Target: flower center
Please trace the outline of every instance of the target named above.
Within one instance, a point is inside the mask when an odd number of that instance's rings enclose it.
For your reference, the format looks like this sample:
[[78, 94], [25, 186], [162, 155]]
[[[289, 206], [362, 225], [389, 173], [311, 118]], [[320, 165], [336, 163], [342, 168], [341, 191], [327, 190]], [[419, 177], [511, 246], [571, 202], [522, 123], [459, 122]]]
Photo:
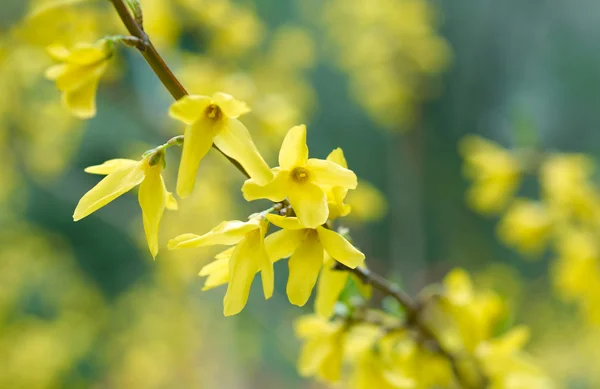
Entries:
[[293, 180], [299, 183], [307, 182], [309, 178], [309, 174], [308, 170], [302, 167], [295, 167], [291, 173], [291, 175]]
[[206, 109], [205, 111], [206, 117], [213, 120], [217, 120], [221, 118], [222, 114], [222, 112], [219, 106], [215, 104], [210, 104]]

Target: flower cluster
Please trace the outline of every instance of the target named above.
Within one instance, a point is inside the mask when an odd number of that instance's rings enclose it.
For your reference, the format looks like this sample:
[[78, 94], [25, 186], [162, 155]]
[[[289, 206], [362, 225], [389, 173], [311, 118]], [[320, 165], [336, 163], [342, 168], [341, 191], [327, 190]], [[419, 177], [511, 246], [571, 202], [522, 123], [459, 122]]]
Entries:
[[[486, 215], [501, 214], [497, 230], [500, 240], [521, 253], [528, 259], [540, 258], [549, 251], [555, 259], [552, 273], [557, 292], [564, 300], [577, 303], [588, 320], [594, 323], [600, 323], [600, 299], [600, 246], [597, 242], [600, 232], [600, 192], [594, 180], [595, 163], [587, 156], [582, 154], [553, 153], [524, 149], [507, 149], [481, 137], [469, 136], [463, 139], [460, 150], [465, 162], [465, 176], [474, 182], [467, 199], [474, 209]], [[538, 176], [540, 197], [536, 200], [519, 195], [519, 185], [526, 175]]]
[[[305, 125], [294, 126], [286, 133], [279, 151], [277, 167], [270, 167], [245, 123], [251, 107], [229, 94], [199, 87], [201, 94], [188, 94], [158, 54], [145, 31], [139, 1], [111, 1], [133, 36], [111, 36], [89, 44], [51, 45], [46, 49], [56, 64], [48, 68], [45, 77], [56, 82], [64, 106], [74, 116], [85, 120], [96, 115], [96, 92], [119, 42], [138, 48], [177, 101], [169, 108], [169, 116], [186, 126], [182, 134], [144, 153], [139, 159], [113, 159], [86, 169], [88, 173], [106, 176], [80, 199], [72, 218], [77, 222], [139, 186], [138, 197], [147, 244], [152, 257], [159, 255], [161, 223], [166, 209], [179, 210], [179, 203], [164, 182], [168, 155], [173, 146], [182, 146], [175, 191], [179, 199], [189, 199], [197, 192], [206, 173], [199, 168], [213, 147], [248, 177], [240, 189], [245, 201], [270, 200], [270, 206], [241, 220], [223, 221], [203, 234], [184, 233], [169, 240], [169, 250], [215, 246], [227, 246], [199, 271], [205, 279], [204, 291], [227, 284], [223, 305], [224, 316], [236, 315], [246, 307], [254, 277], [260, 273], [265, 300], [273, 297], [275, 286], [274, 263], [286, 259], [289, 270], [286, 292], [291, 305], [305, 306], [316, 287], [315, 314], [299, 319], [296, 334], [306, 341], [297, 366], [303, 376], [316, 376], [328, 382], [340, 382], [344, 365], [350, 366], [350, 386], [360, 388], [503, 387], [551, 388], [546, 377], [521, 349], [527, 332], [518, 328], [498, 338], [492, 331], [500, 321], [502, 308], [498, 298], [490, 292], [476, 293], [465, 273], [456, 270], [447, 277], [440, 293], [424, 294], [418, 304], [398, 298], [406, 313], [366, 307], [365, 297], [370, 297], [372, 285], [389, 296], [397, 296], [397, 288], [370, 283], [363, 253], [354, 246], [348, 230], [338, 220], [351, 215], [354, 203], [347, 198], [359, 185], [340, 148], [333, 150], [325, 159], [309, 158]], [[364, 103], [382, 124], [393, 126], [410, 122], [412, 110], [422, 94], [421, 87], [391, 74], [402, 74], [409, 78], [417, 74], [435, 75], [445, 67], [448, 58], [445, 43], [433, 33], [431, 11], [425, 3], [415, 0], [398, 5], [391, 1], [380, 1], [381, 6], [371, 7], [363, 1], [352, 1], [349, 7], [336, 1], [326, 13], [342, 25], [347, 18], [336, 16], [336, 12], [362, 18], [365, 25], [382, 24], [387, 39], [381, 41], [371, 34], [351, 37], [353, 49], [344, 61], [361, 95], [364, 84], [376, 89]], [[263, 28], [246, 9], [227, 3], [194, 7], [189, 0], [179, 0], [170, 4], [159, 1], [146, 1], [145, 27], [160, 34], [159, 48], [176, 39], [182, 31], [168, 20], [183, 9], [191, 21], [200, 19], [215, 32], [215, 55], [230, 58], [258, 43]], [[469, 174], [479, 185], [471, 196], [478, 209], [499, 211], [516, 191], [522, 165], [499, 147], [475, 139], [464, 148], [470, 164]], [[503, 228], [507, 241], [532, 251], [542, 251], [544, 244], [536, 241], [553, 231], [541, 208], [521, 202]], [[311, 41], [301, 31], [286, 31], [301, 42], [298, 55], [283, 44], [271, 48], [273, 67], [261, 67], [255, 77], [273, 89], [272, 68], [284, 79], [311, 65]], [[282, 118], [273, 119], [269, 123], [288, 123], [307, 107], [290, 109], [292, 98], [282, 92], [267, 99], [255, 99], [263, 113], [275, 105], [284, 106]], [[553, 203], [574, 205], [556, 218], [588, 214], [587, 192], [556, 195]], [[374, 189], [367, 187], [358, 203], [370, 203], [371, 208], [357, 209], [363, 220], [385, 213], [385, 203]], [[386, 42], [401, 42], [393, 56], [402, 55], [410, 59], [402, 73], [393, 69], [396, 60], [379, 55]], [[510, 228], [528, 215], [539, 217], [534, 227]], [[295, 55], [294, 65], [285, 64], [289, 55]], [[362, 9], [377, 9], [376, 13], [363, 14]], [[566, 169], [558, 161], [553, 170]], [[398, 15], [407, 23], [395, 23]], [[267, 115], [258, 115], [261, 125]]]
[[[500, 336], [495, 336], [495, 329], [507, 313], [499, 297], [491, 292], [475, 290], [467, 273], [457, 268], [448, 274], [436, 295], [424, 299], [425, 303], [412, 321], [422, 326], [428, 326], [440, 341], [439, 347], [456, 356], [453, 361], [443, 358], [422, 336], [414, 325], [399, 317], [372, 310], [358, 310], [347, 316], [337, 317], [330, 321], [315, 315], [301, 317], [296, 324], [296, 333], [305, 342], [298, 363], [298, 371], [305, 376], [315, 376], [326, 382], [344, 381], [348, 388], [365, 389], [374, 387], [387, 389], [480, 387], [545, 389], [554, 387], [549, 379], [522, 349], [528, 338], [528, 330], [524, 327], [517, 327], [506, 331]], [[349, 367], [344, 375], [343, 366]]]
[[435, 88], [437, 78], [447, 68], [450, 61], [450, 52], [447, 42], [437, 32], [435, 28], [438, 23], [435, 10], [429, 2], [421, 0], [335, 0], [324, 3], [323, 19], [326, 32], [340, 67], [350, 74], [350, 89], [355, 98], [377, 123], [391, 130], [408, 129], [418, 115], [417, 108]]
[[[239, 313], [246, 305], [252, 281], [257, 272], [261, 273], [265, 298], [271, 298], [274, 286], [273, 262], [288, 256], [290, 272], [287, 291], [291, 303], [302, 307], [308, 300], [328, 255], [329, 262], [333, 259], [351, 268], [359, 266], [366, 257], [341, 235], [329, 228], [328, 221], [350, 213], [349, 207], [343, 202], [348, 190], [358, 187], [356, 175], [345, 167], [342, 149], [335, 150], [327, 161], [308, 157], [305, 126], [296, 126], [289, 131], [284, 140], [279, 155], [279, 167], [270, 169], [258, 151], [248, 130], [238, 118], [249, 111], [246, 104], [225, 93], [216, 93], [212, 97], [192, 95], [184, 97], [171, 106], [169, 115], [187, 125], [183, 136], [183, 148], [177, 182], [177, 194], [182, 198], [189, 196], [193, 190], [199, 165], [213, 144], [225, 155], [238, 162], [250, 178], [243, 184], [242, 191], [246, 200], [268, 199], [278, 204], [288, 203], [284, 215], [269, 213], [276, 208], [250, 216], [247, 222], [237, 221], [223, 222], [205, 235], [183, 234], [169, 241], [169, 249], [175, 249], [216, 245], [235, 245], [232, 249], [217, 256], [218, 265], [226, 265], [228, 289], [224, 301], [224, 312], [227, 316]], [[161, 173], [164, 166], [166, 150], [181, 138], [176, 139], [147, 152], [140, 161], [117, 159], [85, 169], [89, 173], [107, 175], [96, 186], [82, 197], [73, 216], [75, 221], [82, 219], [140, 184], [139, 198], [148, 245], [153, 256], [157, 256], [159, 224], [165, 209], [177, 209], [177, 201], [166, 189]], [[210, 264], [204, 272], [211, 278], [221, 267]], [[270, 223], [282, 229], [266, 236]], [[268, 251], [266, 242], [270, 242]]]

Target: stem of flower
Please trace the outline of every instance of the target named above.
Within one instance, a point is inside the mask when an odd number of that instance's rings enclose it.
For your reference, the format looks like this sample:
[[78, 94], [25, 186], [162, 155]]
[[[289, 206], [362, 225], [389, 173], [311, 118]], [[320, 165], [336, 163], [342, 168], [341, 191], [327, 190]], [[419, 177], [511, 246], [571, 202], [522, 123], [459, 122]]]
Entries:
[[[113, 5], [121, 20], [130, 34], [134, 37], [140, 39], [145, 44], [136, 46], [159, 79], [176, 101], [189, 94], [176, 77], [153, 45], [149, 37], [130, 12], [128, 7], [123, 0], [109, 0]], [[223, 153], [218, 147], [213, 144], [213, 147], [222, 154], [243, 174], [249, 178], [249, 175], [239, 162]]]
[[412, 328], [422, 335], [424, 339], [428, 340], [436, 351], [446, 359], [447, 359], [458, 382], [464, 389], [484, 389], [488, 387], [488, 381], [482, 371], [478, 372], [480, 376], [480, 383], [476, 384], [472, 384], [462, 372], [459, 366], [459, 359], [443, 346], [437, 336], [426, 323], [424, 323], [420, 315], [420, 309], [419, 305], [396, 285], [392, 283], [382, 276], [365, 268], [357, 267], [353, 269], [338, 262], [334, 268], [335, 270], [351, 272], [364, 283], [369, 285], [378, 290], [386, 296], [391, 296], [399, 302], [406, 312], [407, 316], [407, 326]]

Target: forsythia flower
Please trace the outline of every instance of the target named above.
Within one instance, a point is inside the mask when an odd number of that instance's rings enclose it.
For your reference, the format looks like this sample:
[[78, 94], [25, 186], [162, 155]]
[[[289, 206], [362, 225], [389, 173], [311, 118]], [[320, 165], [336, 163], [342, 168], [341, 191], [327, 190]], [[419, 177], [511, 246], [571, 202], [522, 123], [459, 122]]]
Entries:
[[[176, 249], [217, 245], [236, 245], [231, 252], [226, 252], [223, 257], [219, 258], [215, 269], [220, 269], [220, 281], [225, 275], [229, 280], [228, 288], [224, 300], [224, 316], [230, 316], [239, 313], [246, 305], [254, 276], [260, 269], [264, 295], [267, 300], [272, 296], [274, 287], [274, 275], [273, 264], [266, 250], [264, 240], [268, 224], [260, 215], [249, 218], [248, 222], [236, 221], [225, 221], [204, 235], [184, 234], [173, 239], [169, 243], [169, 249]], [[222, 266], [227, 263], [228, 270], [226, 274]]]
[[443, 309], [455, 323], [455, 328], [447, 324], [440, 331], [444, 333], [445, 342], [451, 347], [473, 352], [479, 343], [489, 337], [494, 329], [493, 325], [499, 318], [504, 308], [498, 296], [490, 292], [476, 292], [468, 273], [461, 269], [453, 269], [445, 278], [443, 283], [444, 289]]
[[[330, 187], [326, 188], [326, 192], [329, 210], [329, 219], [333, 220], [342, 217], [347, 216], [351, 211], [350, 205], [344, 203], [344, 200], [348, 192], [348, 188], [340, 187]], [[347, 170], [348, 166], [342, 148], [337, 148], [331, 152], [326, 159], [328, 161], [333, 162]]]
[[356, 174], [332, 161], [308, 158], [308, 148], [306, 144], [306, 127], [302, 125], [290, 129], [282, 144], [279, 156], [280, 167], [272, 170], [275, 174], [273, 180], [263, 187], [256, 179], [247, 180], [242, 189], [245, 198], [249, 201], [265, 198], [275, 202], [288, 198], [301, 224], [309, 228], [315, 228], [323, 224], [327, 221], [329, 213], [327, 196], [324, 188], [337, 187], [347, 189], [354, 189], [357, 185]]
[[[207, 277], [203, 288], [203, 292], [228, 283], [230, 279], [230, 274], [229, 261], [234, 248], [230, 248], [216, 255], [214, 261], [204, 266], [198, 275]], [[295, 247], [288, 247], [285, 241], [287, 235], [279, 233], [275, 233], [267, 236], [264, 240], [265, 248], [271, 261], [274, 263], [291, 255]]]
[[56, 61], [61, 63], [50, 67], [46, 72], [46, 78], [56, 81], [56, 86], [62, 93], [63, 104], [77, 117], [84, 119], [93, 118], [96, 114], [96, 93], [100, 79], [107, 69], [108, 61], [112, 55], [112, 43], [108, 40], [101, 40], [94, 44], [80, 43], [70, 50], [60, 45], [52, 45], [47, 48], [48, 53]]
[[200, 162], [207, 153], [213, 143], [225, 154], [240, 163], [249, 174], [251, 178], [260, 184], [265, 184], [272, 179], [272, 173], [255, 146], [247, 129], [237, 118], [250, 111], [246, 104], [225, 93], [215, 93], [212, 97], [193, 95], [186, 96], [173, 104], [170, 109], [170, 116], [186, 124], [183, 152], [179, 168], [177, 187], [177, 194], [183, 198], [189, 196], [193, 189], [197, 172]]
[[352, 377], [349, 381], [353, 384], [352, 387], [356, 389], [368, 389], [372, 388], [383, 389], [410, 389], [415, 387], [415, 380], [405, 374], [402, 369], [403, 365], [395, 366], [388, 361], [384, 360], [384, 356], [371, 349], [370, 349], [357, 359]]
[[552, 210], [557, 212], [561, 216], [575, 215], [585, 220], [591, 219], [596, 221], [600, 211], [598, 205], [600, 201], [597, 192], [590, 182], [594, 169], [594, 162], [586, 156], [576, 154], [570, 155], [556, 154], [546, 159], [541, 167], [540, 178], [544, 194]]
[[364, 262], [365, 256], [343, 237], [336, 232], [320, 226], [314, 229], [303, 226], [296, 217], [285, 217], [268, 213], [266, 217], [271, 223], [283, 229], [275, 233], [282, 244], [286, 246], [286, 251], [292, 252], [289, 262], [289, 277], [286, 290], [290, 302], [295, 305], [302, 306], [307, 302], [314, 287], [324, 262], [324, 253], [326, 252], [334, 259], [351, 268], [355, 268]]
[[[600, 251], [597, 242], [596, 236], [588, 231], [576, 229], [570, 229], [562, 231], [557, 243], [556, 250], [558, 254], [558, 258], [553, 273], [555, 283], [563, 299], [570, 301], [577, 300], [584, 301], [597, 298], [600, 287], [600, 280], [598, 268], [598, 263], [600, 260]], [[592, 305], [599, 305], [596, 302]]]
[[513, 329], [502, 336], [480, 344], [476, 352], [477, 357], [487, 374], [487, 378], [494, 383], [494, 387], [502, 388], [531, 389], [550, 389], [555, 387], [548, 377], [543, 373], [541, 369], [534, 364], [530, 357], [523, 352], [521, 350], [529, 338], [529, 332], [527, 328], [521, 326]]
[[464, 172], [465, 176], [474, 182], [468, 193], [468, 199], [473, 208], [482, 213], [494, 213], [501, 210], [516, 190], [520, 179], [519, 161], [506, 150], [494, 143], [477, 136], [467, 136], [460, 142], [460, 151], [465, 161]]
[[344, 334], [345, 334], [343, 322], [329, 322], [313, 315], [298, 318], [295, 327], [295, 331], [297, 336], [305, 341], [298, 362], [298, 370], [301, 376], [307, 377], [315, 375], [321, 379], [330, 382], [337, 382], [340, 378], [344, 352]]
[[518, 199], [509, 207], [498, 227], [498, 233], [501, 239], [507, 244], [516, 248], [525, 254], [532, 255], [540, 254], [545, 247], [550, 235], [552, 225], [552, 221], [549, 214], [543, 204], [533, 201]]
[[138, 197], [143, 216], [143, 223], [146, 237], [151, 254], [154, 258], [158, 252], [158, 232], [160, 221], [165, 209], [177, 209], [177, 203], [171, 194], [167, 191], [161, 174], [164, 160], [164, 151], [160, 150], [145, 157], [140, 161], [125, 159], [116, 159], [107, 161], [101, 165], [88, 167], [85, 171], [89, 173], [108, 175], [81, 198], [75, 210], [73, 217], [75, 221], [82, 219], [138, 185], [140, 185]]

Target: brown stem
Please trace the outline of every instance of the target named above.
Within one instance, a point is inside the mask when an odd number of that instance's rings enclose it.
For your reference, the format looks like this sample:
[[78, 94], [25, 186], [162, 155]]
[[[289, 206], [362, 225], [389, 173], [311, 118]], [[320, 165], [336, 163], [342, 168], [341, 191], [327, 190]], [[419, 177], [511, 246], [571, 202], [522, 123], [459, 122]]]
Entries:
[[432, 344], [433, 348], [449, 362], [453, 372], [459, 384], [466, 389], [482, 389], [487, 387], [487, 380], [484, 374], [480, 370], [481, 384], [472, 385], [459, 368], [459, 359], [443, 346], [437, 336], [426, 323], [424, 323], [420, 315], [420, 309], [419, 305], [396, 285], [392, 283], [382, 276], [367, 269], [359, 267], [352, 269], [338, 262], [335, 267], [336, 270], [347, 271], [353, 274], [364, 283], [370, 285], [381, 292], [386, 296], [390, 296], [397, 300], [407, 313], [407, 325], [413, 328]]
[[[144, 42], [144, 45], [137, 46], [146, 61], [163, 84], [176, 101], [189, 94], [173, 73], [158, 52], [152, 43], [149, 37], [130, 12], [124, 0], [109, 0], [113, 5], [123, 23], [130, 34]], [[247, 177], [250, 177], [246, 170], [243, 168], [239, 162], [223, 153], [218, 147], [213, 144], [213, 147], [222, 154], [241, 172]]]

